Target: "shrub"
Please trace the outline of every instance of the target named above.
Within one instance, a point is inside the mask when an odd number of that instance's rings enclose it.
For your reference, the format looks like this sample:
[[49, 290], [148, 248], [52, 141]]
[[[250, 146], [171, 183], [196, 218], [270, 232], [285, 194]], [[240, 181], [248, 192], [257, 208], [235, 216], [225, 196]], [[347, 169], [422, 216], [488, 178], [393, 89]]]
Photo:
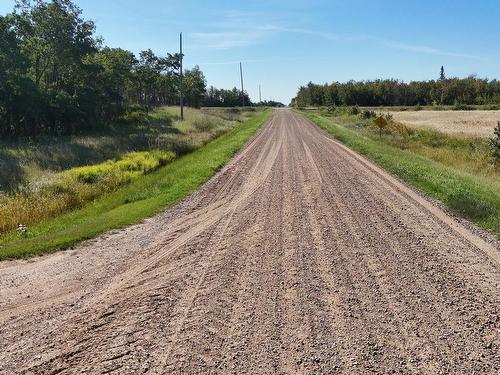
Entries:
[[337, 109], [338, 108], [334, 105], [331, 105], [327, 107], [327, 112], [331, 114], [335, 113]]
[[364, 110], [361, 115], [363, 119], [364, 118], [367, 119], [371, 118], [375, 118], [376, 117], [376, 113], [374, 111], [370, 110]]
[[492, 153], [494, 158], [496, 162], [500, 163], [500, 121], [498, 121], [496, 127], [494, 131], [494, 135], [490, 140], [489, 142], [492, 149]]
[[200, 132], [207, 132], [215, 128], [217, 124], [215, 122], [213, 119], [207, 116], [203, 116], [193, 120], [193, 125], [196, 130]]
[[358, 105], [354, 106], [352, 106], [349, 111], [351, 115], [358, 115], [362, 112], [361, 111]]
[[134, 123], [149, 122], [149, 116], [145, 107], [141, 106], [142, 105], [133, 104], [128, 107], [125, 113], [125, 114], [122, 115], [121, 120], [126, 122], [129, 123]]
[[459, 102], [455, 102], [453, 109], [454, 110], [473, 110], [476, 108], [469, 105], [460, 103]]

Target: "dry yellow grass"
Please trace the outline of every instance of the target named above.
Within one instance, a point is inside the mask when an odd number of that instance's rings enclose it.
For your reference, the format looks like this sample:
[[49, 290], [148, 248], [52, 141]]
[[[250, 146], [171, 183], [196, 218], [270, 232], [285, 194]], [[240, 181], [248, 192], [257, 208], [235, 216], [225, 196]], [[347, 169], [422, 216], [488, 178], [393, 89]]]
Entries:
[[395, 120], [409, 126], [415, 127], [432, 129], [455, 135], [463, 135], [469, 137], [475, 137], [488, 138], [493, 135], [493, 131], [498, 121], [500, 121], [500, 110], [490, 111], [477, 110], [469, 111], [439, 111], [423, 110], [421, 111], [411, 111], [391, 112]]
[[[43, 163], [37, 164], [36, 160], [29, 160], [25, 168], [20, 161], [16, 166], [20, 173], [24, 172], [23, 178], [17, 189], [2, 191], [0, 177], [0, 234], [11, 231], [20, 224], [31, 225], [81, 207], [104, 194], [110, 193], [140, 177], [173, 161], [176, 157], [197, 149], [211, 140], [233, 128], [235, 124], [255, 113], [245, 110], [215, 110], [207, 112], [189, 108], [185, 108], [185, 120], [181, 122], [179, 108], [165, 107], [158, 109], [142, 119], [139, 117], [135, 128], [148, 136], [143, 145], [137, 145], [141, 151], [126, 152], [100, 163], [83, 163], [79, 166], [66, 168], [59, 172], [43, 167]], [[12, 156], [21, 155], [30, 151], [32, 145], [22, 143], [16, 150], [16, 144], [5, 150], [11, 151]], [[137, 136], [125, 128], [118, 136], [128, 144], [132, 145]], [[85, 137], [94, 144], [94, 148], [99, 152], [101, 145], [98, 134]], [[2, 145], [0, 143], [0, 167], [4, 161]], [[68, 153], [72, 148], [64, 148], [64, 137], [59, 146]]]

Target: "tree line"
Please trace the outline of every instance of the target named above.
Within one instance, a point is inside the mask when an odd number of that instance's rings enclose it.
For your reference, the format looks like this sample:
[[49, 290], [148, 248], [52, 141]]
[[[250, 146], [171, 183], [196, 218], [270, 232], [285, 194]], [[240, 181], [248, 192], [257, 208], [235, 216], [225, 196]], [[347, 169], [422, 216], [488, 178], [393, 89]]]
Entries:
[[392, 79], [384, 80], [337, 82], [321, 85], [310, 82], [305, 86], [300, 87], [296, 96], [292, 101], [292, 105], [299, 106], [405, 106], [428, 105], [467, 105], [500, 104], [500, 81], [483, 79], [472, 76], [463, 79], [457, 78], [445, 78], [443, 69], [438, 80], [404, 82]]
[[[95, 23], [82, 18], [82, 11], [70, 0], [17, 0], [13, 12], [5, 16], [0, 16], [0, 135], [9, 136], [48, 134], [68, 134], [98, 126], [118, 118], [133, 104], [138, 104], [147, 110], [160, 105], [173, 105], [179, 103], [179, 73], [180, 55], [176, 53], [160, 57], [150, 49], [144, 50], [137, 56], [125, 49], [104, 47], [103, 40], [95, 35]], [[237, 89], [230, 90], [206, 89], [206, 80], [199, 66], [184, 72], [184, 103], [195, 108], [204, 105], [222, 105], [227, 106], [240, 105], [242, 96]], [[251, 104], [249, 97], [245, 94], [246, 106]]]
[[224, 89], [220, 89], [210, 86], [205, 95], [204, 105], [210, 107], [231, 107], [245, 105], [251, 105], [252, 103], [246, 91], [242, 97], [241, 90], [238, 90], [235, 86], [232, 90]]

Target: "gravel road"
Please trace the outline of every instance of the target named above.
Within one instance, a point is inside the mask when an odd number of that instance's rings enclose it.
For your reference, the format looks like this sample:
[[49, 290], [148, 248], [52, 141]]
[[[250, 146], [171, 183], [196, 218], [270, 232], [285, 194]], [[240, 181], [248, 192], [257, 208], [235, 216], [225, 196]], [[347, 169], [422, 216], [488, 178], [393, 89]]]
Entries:
[[288, 110], [276, 110], [268, 122], [232, 161], [197, 192], [177, 206], [138, 225], [109, 233], [70, 250], [32, 259], [0, 262], [0, 374], [53, 374], [57, 373], [245, 374], [496, 374], [500, 372], [500, 255], [498, 243], [481, 236], [408, 187], [325, 134], [303, 117]]

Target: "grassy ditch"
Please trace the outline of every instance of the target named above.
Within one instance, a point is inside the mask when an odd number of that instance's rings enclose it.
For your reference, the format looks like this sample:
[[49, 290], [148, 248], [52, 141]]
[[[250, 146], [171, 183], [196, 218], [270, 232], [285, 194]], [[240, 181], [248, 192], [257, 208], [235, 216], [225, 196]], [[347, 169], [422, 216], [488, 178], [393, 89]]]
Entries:
[[0, 142], [0, 164], [12, 172], [3, 176], [4, 188], [0, 195], [0, 234], [13, 230], [20, 224], [28, 226], [81, 207], [102, 195], [116, 190], [143, 175], [148, 174], [172, 161], [176, 158], [194, 150], [231, 129], [234, 125], [256, 113], [247, 110], [233, 109], [217, 109], [209, 112], [186, 108], [185, 119], [181, 122], [178, 108], [163, 107], [153, 112], [146, 113], [138, 110], [128, 112], [120, 122], [96, 131], [71, 137], [31, 139], [19, 139], [14, 142]]
[[432, 197], [441, 201], [452, 211], [474, 222], [481, 227], [500, 237], [500, 173], [492, 160], [485, 140], [457, 138], [435, 131], [411, 129], [395, 124], [384, 131], [381, 138], [371, 119], [362, 119], [361, 116], [343, 113], [331, 114], [325, 113], [301, 112], [307, 117], [346, 145], [374, 161], [385, 169], [401, 178]]
[[45, 136], [23, 137], [15, 139], [0, 139], [0, 190], [7, 193], [33, 188], [29, 185], [37, 185], [40, 181], [49, 179], [53, 174], [77, 167], [91, 165], [121, 158], [126, 153], [137, 151], [149, 151], [157, 149], [172, 151], [179, 155], [189, 152], [231, 128], [237, 123], [251, 117], [255, 112], [248, 109], [231, 108], [207, 110], [197, 110], [185, 107], [185, 120], [180, 122], [180, 112], [178, 108], [170, 107], [163, 107], [148, 113], [138, 109], [132, 109], [124, 115], [122, 119], [112, 124], [104, 125], [69, 136]]
[[51, 218], [68, 211], [82, 207], [87, 203], [104, 194], [114, 191], [135, 179], [151, 172], [167, 164], [176, 158], [176, 154], [170, 151], [156, 151], [133, 152], [125, 154], [119, 160], [111, 160], [94, 165], [73, 168], [52, 177], [51, 181], [41, 188], [21, 192], [9, 195], [0, 196], [0, 233], [5, 233], [16, 228], [19, 224], [30, 225]]
[[[78, 209], [57, 216], [27, 227], [26, 233], [10, 231], [0, 236], [0, 259], [28, 256], [69, 247], [85, 239], [91, 238], [107, 230], [132, 224], [156, 213], [166, 206], [176, 203], [197, 189], [202, 183], [206, 181], [233, 156], [236, 151], [250, 138], [270, 114], [270, 109], [262, 112], [253, 113], [251, 117], [235, 125], [213, 140], [206, 140], [203, 146], [147, 174], [141, 174], [140, 178], [133, 178], [125, 185], [111, 192], [100, 196]], [[78, 176], [89, 176], [88, 170], [81, 174], [76, 170], [66, 172]], [[126, 158], [115, 162], [119, 166], [103, 167], [121, 171], [120, 165]], [[196, 124], [184, 124], [192, 127], [196, 128]]]

